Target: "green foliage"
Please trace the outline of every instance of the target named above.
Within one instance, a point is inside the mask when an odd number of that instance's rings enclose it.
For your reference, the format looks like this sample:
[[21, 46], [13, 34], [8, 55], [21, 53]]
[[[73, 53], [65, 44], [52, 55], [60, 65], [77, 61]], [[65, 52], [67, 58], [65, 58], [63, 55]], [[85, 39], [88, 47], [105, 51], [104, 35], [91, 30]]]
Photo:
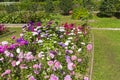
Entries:
[[54, 9], [53, 4], [51, 0], [46, 0], [45, 11], [45, 12], [50, 13], [52, 13]]
[[73, 20], [74, 19], [80, 20], [78, 19], [84, 20], [89, 18], [90, 16], [90, 14], [87, 9], [83, 8], [76, 8], [78, 9], [74, 9], [72, 16]]
[[110, 17], [114, 16], [115, 11], [116, 13], [116, 9], [115, 2], [117, 0], [104, 0], [101, 5], [100, 8], [100, 14], [99, 12], [98, 16], [105, 17]]
[[5, 8], [6, 12], [10, 13], [18, 11], [17, 4], [8, 4], [10, 5], [6, 5]]
[[72, 10], [73, 4], [73, 0], [61, 0], [60, 3], [60, 7], [63, 12], [63, 14], [68, 15], [70, 10]]

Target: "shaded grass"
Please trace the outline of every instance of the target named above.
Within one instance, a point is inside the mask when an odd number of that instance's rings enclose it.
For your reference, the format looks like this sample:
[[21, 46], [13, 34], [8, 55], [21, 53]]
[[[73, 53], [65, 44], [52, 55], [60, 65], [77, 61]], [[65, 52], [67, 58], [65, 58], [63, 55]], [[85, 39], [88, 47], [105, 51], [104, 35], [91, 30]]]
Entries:
[[102, 28], [120, 28], [120, 19], [117, 19], [113, 17], [114, 18], [101, 18], [94, 16], [92, 20], [94, 21], [92, 22], [90, 22], [89, 25], [93, 27]]
[[10, 33], [11, 32], [15, 32], [10, 34], [5, 33], [2, 35], [0, 35], [1, 37], [0, 38], [0, 42], [3, 41], [9, 41], [13, 35], [14, 36], [19, 37], [19, 36], [22, 31], [22, 29], [20, 28], [13, 27], [15, 28], [11, 27], [13, 28], [9, 28]]
[[91, 80], [120, 80], [120, 31], [100, 31], [94, 30], [93, 33], [94, 31], [95, 39], [95, 51], [94, 62], [93, 75], [93, 79]]

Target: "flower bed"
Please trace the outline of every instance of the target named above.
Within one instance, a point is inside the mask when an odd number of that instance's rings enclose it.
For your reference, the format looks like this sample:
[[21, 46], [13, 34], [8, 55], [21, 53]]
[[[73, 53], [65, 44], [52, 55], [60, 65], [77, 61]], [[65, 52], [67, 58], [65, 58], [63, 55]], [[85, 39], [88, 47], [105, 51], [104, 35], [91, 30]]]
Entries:
[[92, 46], [89, 42], [88, 44], [89, 36], [89, 29], [88, 27], [84, 27], [78, 26], [78, 27], [74, 24], [67, 24], [67, 23], [61, 26], [58, 26], [56, 22], [51, 21], [46, 24], [47, 25], [41, 26], [42, 25], [38, 22], [35, 27], [35, 24], [31, 22], [26, 25], [23, 26], [23, 31], [20, 35], [20, 38], [16, 39], [14, 35], [12, 38], [11, 43], [9, 43], [6, 41], [1, 42], [0, 49], [0, 76], [1, 74], [0, 80], [6, 79], [11, 80], [58, 80], [89, 80], [88, 77], [89, 75], [87, 74], [88, 72], [89, 55], [90, 54], [86, 53], [92, 49]]

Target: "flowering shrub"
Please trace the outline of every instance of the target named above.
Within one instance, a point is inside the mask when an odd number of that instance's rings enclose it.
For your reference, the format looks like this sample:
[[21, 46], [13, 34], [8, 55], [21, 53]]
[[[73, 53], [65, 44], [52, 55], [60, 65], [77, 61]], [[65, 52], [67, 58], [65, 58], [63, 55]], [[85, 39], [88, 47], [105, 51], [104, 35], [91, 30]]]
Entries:
[[6, 27], [4, 25], [0, 24], [0, 35], [7, 31]]
[[91, 51], [92, 47], [92, 46], [89, 42], [88, 44], [89, 37], [88, 33], [89, 33], [88, 29], [90, 28], [86, 27], [79, 27], [81, 26], [76, 27], [75, 24], [67, 24], [67, 23], [59, 27], [55, 22], [51, 21], [44, 26], [43, 27], [39, 21], [35, 26], [35, 24], [31, 22], [26, 25], [23, 26], [23, 31], [20, 35], [20, 36], [21, 37], [16, 39], [14, 35], [12, 38], [11, 44], [6, 41], [1, 42], [0, 47], [0, 80], [6, 79], [9, 80], [56, 80], [88, 80], [87, 68], [88, 68], [89, 57], [87, 51]]

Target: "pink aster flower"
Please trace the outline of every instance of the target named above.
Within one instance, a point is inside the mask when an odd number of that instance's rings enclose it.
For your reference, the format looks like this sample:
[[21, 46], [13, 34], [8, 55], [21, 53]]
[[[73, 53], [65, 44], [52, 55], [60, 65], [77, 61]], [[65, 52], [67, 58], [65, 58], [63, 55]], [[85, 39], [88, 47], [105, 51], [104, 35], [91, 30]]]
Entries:
[[4, 60], [3, 56], [1, 59], [0, 57], [0, 61], [3, 61]]
[[11, 73], [11, 71], [12, 70], [8, 69], [3, 73], [1, 75], [2, 77]]
[[92, 50], [92, 44], [88, 44], [87, 47], [88, 52], [89, 51]]
[[39, 74], [40, 73], [39, 70], [34, 70], [35, 75], [36, 74]]
[[30, 80], [36, 80], [34, 76], [31, 76], [27, 79]]
[[67, 64], [67, 66], [68, 70], [72, 71], [73, 69], [73, 63], [71, 62]]
[[84, 79], [85, 80], [89, 80], [89, 78], [85, 76]]
[[54, 65], [57, 69], [60, 68], [61, 65], [60, 62], [56, 61]]
[[79, 63], [83, 60], [79, 58], [77, 61], [78, 61]]
[[73, 61], [77, 60], [77, 56], [73, 55], [71, 57], [72, 62]]
[[48, 61], [48, 65], [51, 66], [55, 63], [52, 61]]
[[59, 80], [59, 78], [53, 74], [52, 73], [49, 80]]
[[70, 75], [66, 75], [64, 78], [64, 80], [72, 80], [71, 76]]
[[27, 69], [28, 67], [24, 64], [20, 64], [19, 68], [20, 66], [20, 69]]
[[12, 61], [11, 63], [14, 68], [16, 65], [16, 61]]

